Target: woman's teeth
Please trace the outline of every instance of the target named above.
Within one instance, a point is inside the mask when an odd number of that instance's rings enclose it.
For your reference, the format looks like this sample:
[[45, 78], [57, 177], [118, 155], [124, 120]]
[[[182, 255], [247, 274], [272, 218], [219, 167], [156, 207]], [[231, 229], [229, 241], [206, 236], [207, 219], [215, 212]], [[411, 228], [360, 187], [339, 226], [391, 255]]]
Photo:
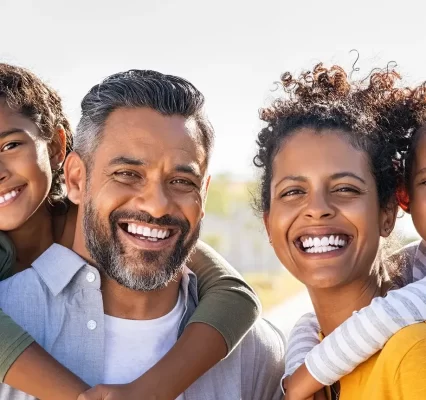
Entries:
[[302, 241], [302, 245], [306, 253], [323, 253], [333, 251], [346, 246], [347, 244], [347, 238], [345, 234], [345, 239], [338, 236], [330, 235], [331, 236], [315, 237], [310, 237], [306, 238]]

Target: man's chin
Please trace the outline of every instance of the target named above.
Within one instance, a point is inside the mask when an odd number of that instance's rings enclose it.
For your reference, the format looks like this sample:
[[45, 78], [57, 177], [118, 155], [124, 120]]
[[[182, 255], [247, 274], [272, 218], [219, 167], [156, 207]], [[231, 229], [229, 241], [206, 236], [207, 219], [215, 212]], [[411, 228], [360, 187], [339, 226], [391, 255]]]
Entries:
[[136, 265], [132, 266], [127, 263], [126, 268], [114, 269], [109, 269], [104, 271], [109, 278], [115, 281], [120, 285], [125, 287], [131, 290], [147, 292], [162, 289], [168, 285], [171, 282], [179, 278], [183, 268], [183, 266], [173, 270], [166, 270], [157, 264], [148, 266], [145, 265], [143, 269]]

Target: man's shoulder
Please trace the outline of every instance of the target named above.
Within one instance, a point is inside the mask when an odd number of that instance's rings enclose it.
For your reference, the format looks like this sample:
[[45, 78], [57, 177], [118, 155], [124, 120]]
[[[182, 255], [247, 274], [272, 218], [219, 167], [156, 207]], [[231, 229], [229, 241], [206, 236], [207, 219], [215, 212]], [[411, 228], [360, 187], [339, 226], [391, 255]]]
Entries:
[[0, 281], [0, 301], [4, 301], [12, 296], [19, 296], [24, 297], [31, 293], [40, 293], [40, 290], [42, 290], [42, 282], [39, 276], [36, 271], [31, 268], [25, 270], [16, 274], [11, 277], [4, 280]]
[[271, 399], [281, 399], [281, 379], [284, 373], [285, 363], [286, 340], [280, 330], [268, 321], [263, 319], [259, 319], [248, 333], [241, 343], [241, 366], [243, 390], [244, 398], [262, 399], [266, 398]]
[[252, 346], [264, 349], [266, 353], [272, 353], [278, 356], [284, 357], [285, 352], [286, 348], [286, 340], [282, 332], [271, 323], [265, 319], [260, 318], [253, 326], [243, 341], [242, 344], [246, 346]]

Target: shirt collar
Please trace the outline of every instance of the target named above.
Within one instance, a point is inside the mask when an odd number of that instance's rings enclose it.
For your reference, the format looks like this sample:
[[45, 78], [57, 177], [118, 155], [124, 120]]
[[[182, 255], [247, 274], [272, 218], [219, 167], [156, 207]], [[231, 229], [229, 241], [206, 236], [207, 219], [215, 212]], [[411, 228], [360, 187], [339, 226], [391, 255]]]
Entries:
[[[87, 265], [86, 261], [73, 251], [65, 247], [58, 244], [53, 244], [38, 258], [31, 265], [54, 296], [56, 296], [62, 292], [80, 270]], [[183, 272], [181, 284], [184, 293], [185, 303], [187, 303], [189, 297], [192, 297], [196, 305], [198, 304], [197, 281], [196, 275], [185, 265]]]
[[55, 297], [62, 292], [81, 268], [82, 268], [87, 264], [85, 260], [81, 258], [78, 254], [71, 250], [58, 244], [53, 244], [38, 258], [31, 265]]

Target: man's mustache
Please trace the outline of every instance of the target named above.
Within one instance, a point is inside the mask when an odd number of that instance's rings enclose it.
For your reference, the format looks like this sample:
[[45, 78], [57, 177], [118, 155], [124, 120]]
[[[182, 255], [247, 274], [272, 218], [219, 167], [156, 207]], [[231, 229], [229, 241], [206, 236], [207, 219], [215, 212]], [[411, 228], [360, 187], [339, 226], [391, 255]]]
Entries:
[[137, 212], [120, 210], [116, 210], [111, 213], [109, 218], [112, 225], [116, 225], [120, 220], [125, 219], [133, 220], [133, 221], [150, 224], [154, 225], [167, 227], [168, 226], [176, 226], [180, 228], [182, 235], [188, 233], [190, 229], [190, 225], [188, 220], [175, 217], [167, 214], [159, 218], [156, 218], [146, 212], [142, 211]]

